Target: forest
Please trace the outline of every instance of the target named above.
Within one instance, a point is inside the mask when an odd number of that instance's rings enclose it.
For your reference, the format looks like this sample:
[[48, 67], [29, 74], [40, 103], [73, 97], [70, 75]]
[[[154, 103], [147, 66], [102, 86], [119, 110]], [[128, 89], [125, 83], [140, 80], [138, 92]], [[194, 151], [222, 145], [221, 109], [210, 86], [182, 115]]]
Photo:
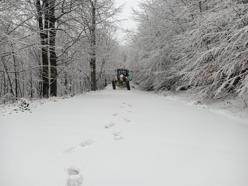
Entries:
[[0, 186], [248, 186], [248, 0], [0, 0]]
[[114, 2], [111, 0], [98, 1], [94, 0], [64, 0], [60, 1], [52, 0], [9, 0], [0, 2], [0, 55], [1, 59], [0, 72], [0, 92], [1, 102], [13, 101], [22, 97], [31, 98], [46, 98], [55, 96], [72, 95], [78, 94], [86, 91], [100, 89], [107, 83], [111, 70], [115, 68], [119, 61], [119, 45], [114, 38], [113, 34], [116, 29], [114, 16], [118, 13], [119, 8], [114, 7]]
[[248, 90], [248, 0], [149, 0], [140, 2], [139, 9], [133, 10], [135, 20], [138, 26], [136, 31], [128, 32], [125, 44], [121, 44], [116, 37], [119, 21], [117, 17], [122, 7], [116, 7], [114, 0], [10, 0], [6, 1], [2, 0], [0, 6], [0, 91], [1, 103], [12, 102], [21, 98], [46, 98], [56, 96], [74, 95], [93, 90], [101, 89], [111, 82], [114, 70], [119, 67], [126, 67], [133, 71], [134, 81], [141, 89], [149, 91], [167, 91], [176, 92], [187, 91], [202, 99], [211, 100], [223, 100], [231, 98], [238, 98], [247, 106]]

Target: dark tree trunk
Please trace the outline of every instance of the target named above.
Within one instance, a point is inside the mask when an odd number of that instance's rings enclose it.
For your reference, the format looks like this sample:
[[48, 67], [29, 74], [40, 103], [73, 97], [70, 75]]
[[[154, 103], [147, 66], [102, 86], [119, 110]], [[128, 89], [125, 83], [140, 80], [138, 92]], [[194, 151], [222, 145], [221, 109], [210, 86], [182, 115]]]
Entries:
[[15, 81], [15, 96], [17, 100], [19, 96], [18, 93], [18, 77], [17, 66], [17, 62], [15, 54], [13, 50], [15, 49], [13, 49], [13, 45], [11, 42], [10, 46], [11, 44], [11, 50], [14, 66], [14, 75], [15, 79], [14, 77]]
[[[8, 72], [8, 70], [7, 66], [3, 60], [5, 59], [3, 58], [1, 59], [5, 72], [5, 73], [7, 77], [8, 82], [9, 82], [10, 92], [14, 97], [15, 95], [14, 90], [12, 84], [10, 76]], [[8, 84], [7, 86], [6, 84], [7, 90], [8, 93]], [[7, 84], [7, 82], [5, 83]]]
[[91, 57], [90, 61], [91, 77], [91, 89], [92, 91], [96, 91], [97, 90], [97, 86], [96, 71], [96, 13], [95, 0], [91, 0], [92, 15], [91, 32]]
[[49, 96], [49, 87], [48, 72], [48, 58], [47, 53], [48, 55], [48, 51], [47, 47], [43, 47], [42, 50], [42, 96], [46, 98], [50, 97]]
[[3, 82], [4, 80], [3, 84], [4, 82], [3, 87], [4, 85], [3, 90], [3, 94], [4, 96], [7, 92], [6, 89], [7, 85], [5, 73], [3, 73]]
[[33, 75], [31, 67], [30, 69], [30, 94], [31, 100], [33, 97]]
[[57, 63], [56, 46], [56, 32], [55, 25], [56, 21], [55, 14], [55, 1], [57, 0], [51, 0], [49, 10], [49, 44], [50, 50], [49, 48], [50, 56], [50, 64], [51, 70], [50, 75], [51, 80], [50, 81], [50, 96], [57, 96]]
[[47, 21], [48, 15], [48, 0], [36, 0], [36, 7], [38, 15], [38, 19], [40, 34], [41, 45], [42, 55], [42, 93], [43, 97], [48, 98], [49, 96], [49, 88], [48, 71], [49, 73], [48, 64], [48, 23], [48, 19]]
[[40, 36], [42, 49], [42, 95], [47, 98], [50, 96], [57, 96], [57, 59], [55, 47], [56, 43], [56, 32], [55, 25], [56, 21], [55, 14], [55, 4], [56, 0], [36, 0], [36, 7], [38, 14], [38, 20], [40, 32]]
[[95, 58], [91, 58], [90, 66], [91, 70], [91, 89], [92, 91], [96, 91], [97, 90], [96, 79], [96, 62]]
[[0, 73], [1, 77], [0, 81], [1, 80], [0, 84], [1, 82], [0, 87], [0, 97], [2, 97], [2, 93], [3, 83], [3, 73]]
[[65, 89], [64, 94], [67, 95], [68, 95], [68, 81], [67, 72], [65, 72], [64, 79], [64, 87]]

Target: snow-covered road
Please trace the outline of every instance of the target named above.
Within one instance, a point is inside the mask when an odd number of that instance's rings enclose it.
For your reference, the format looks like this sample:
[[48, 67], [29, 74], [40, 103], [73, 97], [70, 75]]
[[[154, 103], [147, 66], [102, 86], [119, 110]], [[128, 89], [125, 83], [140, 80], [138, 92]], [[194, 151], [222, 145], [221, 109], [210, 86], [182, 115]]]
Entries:
[[71, 167], [79, 168], [84, 178], [83, 185], [88, 186], [248, 186], [248, 123], [228, 118], [205, 109], [201, 109], [196, 106], [183, 103], [166, 97], [143, 92], [136, 90], [129, 92], [125, 90], [104, 90], [54, 102], [51, 101], [32, 109], [32, 113], [27, 112], [8, 114], [4, 116], [0, 113], [0, 186], [65, 186], [67, 178], [67, 169]]

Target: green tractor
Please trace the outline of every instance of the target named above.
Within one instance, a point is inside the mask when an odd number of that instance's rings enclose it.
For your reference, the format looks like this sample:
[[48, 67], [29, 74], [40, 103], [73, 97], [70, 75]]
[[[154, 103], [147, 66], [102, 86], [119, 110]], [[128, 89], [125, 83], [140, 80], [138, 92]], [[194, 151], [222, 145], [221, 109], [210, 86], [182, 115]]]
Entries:
[[113, 80], [112, 82], [112, 86], [115, 91], [116, 87], [116, 86], [121, 87], [125, 87], [128, 89], [126, 90], [131, 90], [130, 83], [131, 79], [132, 81], [131, 75], [129, 70], [125, 69], [117, 69], [116, 72], [116, 76]]

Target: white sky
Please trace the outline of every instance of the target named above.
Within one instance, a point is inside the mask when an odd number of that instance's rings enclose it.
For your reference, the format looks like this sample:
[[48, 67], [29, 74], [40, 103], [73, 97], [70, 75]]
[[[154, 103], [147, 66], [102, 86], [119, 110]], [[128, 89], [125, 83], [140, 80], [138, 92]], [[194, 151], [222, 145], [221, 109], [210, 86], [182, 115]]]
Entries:
[[120, 5], [124, 4], [123, 10], [122, 11], [118, 17], [119, 19], [123, 20], [118, 25], [120, 28], [118, 32], [117, 31], [117, 36], [118, 40], [122, 43], [125, 43], [126, 35], [124, 30], [136, 31], [135, 30], [137, 25], [135, 21], [133, 20], [132, 16], [132, 9], [137, 9], [140, 0], [115, 0], [116, 4], [116, 6], [120, 6]]

